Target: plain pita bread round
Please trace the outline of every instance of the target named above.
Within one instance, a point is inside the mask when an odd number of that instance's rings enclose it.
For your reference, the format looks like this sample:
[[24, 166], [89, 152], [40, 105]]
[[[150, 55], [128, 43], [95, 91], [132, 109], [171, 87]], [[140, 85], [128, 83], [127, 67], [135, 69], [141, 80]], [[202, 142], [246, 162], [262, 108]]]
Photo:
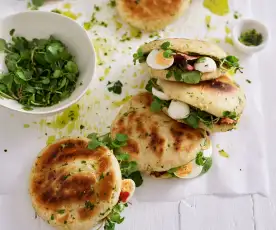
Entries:
[[64, 138], [50, 145], [43, 149], [34, 164], [31, 172], [29, 190], [33, 206], [37, 214], [55, 228], [60, 229], [89, 230], [107, 216], [118, 201], [121, 190], [122, 179], [119, 164], [112, 152], [105, 147], [99, 147], [94, 150], [87, 149], [88, 139], [84, 138]]
[[123, 106], [113, 123], [111, 129], [111, 136], [114, 136], [119, 133], [128, 135], [128, 140], [127, 145], [122, 148], [122, 151], [130, 154], [132, 160], [137, 161], [139, 170], [143, 172], [161, 172], [187, 164], [196, 157], [197, 153], [201, 151], [210, 141], [205, 131], [201, 129], [193, 129], [186, 125], [178, 122], [165, 115], [163, 112], [154, 113], [150, 111], [150, 106], [154, 97], [149, 93], [141, 93], [132, 97], [132, 99]]
[[118, 13], [121, 17], [121, 18], [132, 26], [145, 31], [156, 31], [162, 29], [171, 23], [183, 14], [185, 10], [190, 6], [190, 0], [160, 0], [156, 1], [150, 0], [141, 0], [137, 1], [133, 0], [116, 0], [116, 6]]

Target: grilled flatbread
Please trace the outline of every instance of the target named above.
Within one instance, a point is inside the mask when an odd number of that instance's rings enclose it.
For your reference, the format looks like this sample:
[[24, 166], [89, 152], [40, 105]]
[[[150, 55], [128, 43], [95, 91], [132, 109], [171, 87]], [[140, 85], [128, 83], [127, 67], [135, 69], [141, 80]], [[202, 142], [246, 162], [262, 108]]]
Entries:
[[140, 93], [132, 98], [130, 101], [123, 106], [113, 123], [111, 129], [111, 134], [114, 138], [116, 134], [121, 133], [128, 135], [128, 144], [121, 149], [130, 154], [132, 160], [136, 161], [138, 164], [139, 170], [143, 172], [163, 172], [176, 167], [182, 166], [195, 159], [196, 155], [209, 144], [209, 138], [202, 129], [193, 129], [184, 124], [178, 122], [167, 116], [162, 112], [154, 113], [149, 109], [154, 97], [149, 93]]
[[116, 0], [116, 7], [118, 12], [122, 19], [131, 25], [139, 29], [147, 31], [154, 31], [162, 29], [172, 22], [180, 16], [182, 15], [185, 10], [189, 7], [190, 1], [188, 0], [173, 0], [175, 1], [167, 0], [160, 0], [156, 1], [150, 0], [138, 0], [140, 1], [132, 0]]
[[218, 78], [218, 79], [202, 82], [198, 84], [194, 85], [176, 82], [171, 82], [162, 80], [158, 80], [158, 84], [162, 89], [164, 93], [172, 99], [181, 101], [207, 112], [218, 117], [223, 117], [224, 111], [235, 112], [238, 117], [241, 114], [244, 108], [245, 104], [245, 95], [239, 85], [233, 81], [226, 75]]
[[37, 214], [51, 225], [59, 229], [89, 230], [109, 214], [115, 204], [118, 203], [122, 180], [119, 165], [115, 157], [110, 150], [105, 147], [99, 147], [95, 150], [91, 150], [87, 149], [88, 139], [84, 138], [64, 138], [44, 148], [33, 166], [30, 179], [29, 190], [33, 206]]

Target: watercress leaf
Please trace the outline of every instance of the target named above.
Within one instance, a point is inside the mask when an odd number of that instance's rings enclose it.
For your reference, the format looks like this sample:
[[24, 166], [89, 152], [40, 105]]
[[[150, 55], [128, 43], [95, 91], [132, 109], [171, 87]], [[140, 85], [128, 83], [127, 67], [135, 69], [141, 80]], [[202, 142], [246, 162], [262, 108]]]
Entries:
[[113, 214], [109, 216], [109, 219], [113, 222], [119, 224], [120, 224], [124, 221], [124, 217], [121, 217], [119, 213], [113, 213]]
[[72, 61], [68, 61], [66, 65], [65, 66], [65, 70], [69, 72], [69, 73], [73, 73], [74, 74], [78, 73], [78, 67], [76, 63]]
[[154, 99], [152, 103], [151, 102], [150, 110], [153, 112], [160, 112], [162, 109], [162, 105], [159, 100]]
[[67, 79], [65, 78], [64, 78], [59, 82], [57, 90], [59, 90], [63, 88], [66, 84], [67, 83]]
[[118, 161], [125, 161], [129, 160], [130, 157], [129, 154], [125, 153], [120, 153], [122, 154], [117, 154], [115, 155]]
[[107, 220], [104, 226], [104, 230], [115, 230], [115, 223], [114, 223], [109, 220]]
[[149, 80], [145, 88], [148, 92], [152, 92], [152, 87], [156, 87], [154, 86], [157, 85], [157, 79], [153, 78]]
[[177, 171], [179, 167], [174, 167], [176, 168], [171, 168], [170, 170], [166, 171], [171, 174]]
[[16, 72], [16, 76], [25, 81], [28, 81], [32, 79], [32, 73], [29, 71], [17, 70]]
[[41, 82], [42, 84], [46, 84], [46, 85], [50, 83], [50, 79], [46, 77], [44, 77]]
[[168, 79], [173, 75], [173, 71], [169, 70], [166, 75], [167, 80]]
[[5, 40], [1, 38], [0, 39], [0, 52], [3, 52], [5, 49], [7, 45]]
[[126, 142], [128, 140], [128, 136], [127, 135], [118, 133], [117, 135], [116, 133], [116, 137], [115, 140], [119, 142]]
[[163, 57], [165, 58], [169, 58], [172, 57], [173, 51], [171, 50], [165, 50], [163, 53]]
[[181, 75], [181, 81], [182, 81], [189, 84], [196, 84], [200, 82], [201, 77], [201, 73], [198, 71], [188, 71], [186, 72], [182, 72]]
[[207, 173], [205, 172], [209, 171], [210, 167], [211, 169], [212, 163], [212, 159], [213, 158], [209, 157], [208, 158], [207, 157], [201, 173], [202, 174]]
[[143, 181], [143, 179], [140, 172], [138, 171], [136, 171], [132, 173], [126, 178], [131, 179], [135, 182], [136, 187], [138, 187], [142, 185]]
[[193, 128], [198, 128], [199, 123], [199, 119], [195, 113], [190, 113], [190, 115], [186, 118], [184, 120], [185, 123]]
[[56, 70], [55, 70], [51, 78], [58, 78], [62, 76], [62, 71], [58, 69]]
[[162, 43], [160, 47], [162, 48], [160, 49], [167, 50], [170, 46], [171, 45], [169, 41], [166, 42], [163, 43], [163, 45]]
[[235, 119], [233, 120], [237, 119], [237, 115], [235, 111], [224, 111], [223, 113], [223, 117], [227, 117], [231, 119]]
[[9, 33], [11, 35], [9, 36], [13, 36], [15, 32], [15, 29], [11, 29]]

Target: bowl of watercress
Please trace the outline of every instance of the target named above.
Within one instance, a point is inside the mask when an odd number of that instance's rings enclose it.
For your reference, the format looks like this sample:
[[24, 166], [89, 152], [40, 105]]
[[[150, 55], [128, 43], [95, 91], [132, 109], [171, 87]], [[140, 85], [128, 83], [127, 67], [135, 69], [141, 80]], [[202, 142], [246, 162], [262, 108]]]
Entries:
[[8, 16], [0, 22], [0, 105], [10, 109], [26, 113], [37, 114], [49, 114], [58, 112], [65, 109], [80, 99], [88, 88], [95, 73], [95, 52], [92, 43], [84, 29], [74, 21], [57, 13], [37, 11], [38, 12], [23, 12]]

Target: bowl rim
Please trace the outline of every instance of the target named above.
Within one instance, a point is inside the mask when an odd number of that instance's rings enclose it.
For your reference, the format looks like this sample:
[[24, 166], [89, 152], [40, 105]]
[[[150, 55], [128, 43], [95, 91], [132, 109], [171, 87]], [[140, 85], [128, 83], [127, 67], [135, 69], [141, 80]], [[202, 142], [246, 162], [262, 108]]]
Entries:
[[[12, 107], [8, 107], [4, 105], [0, 104], [0, 106], [16, 112], [27, 114], [38, 115], [47, 115], [57, 113], [62, 111], [66, 109], [81, 99], [88, 89], [95, 75], [96, 71], [96, 54], [95, 49], [92, 42], [91, 41], [88, 34], [84, 28], [78, 23], [74, 20], [68, 17], [61, 14], [56, 13], [47, 11], [21, 11], [23, 12], [19, 12], [11, 14], [5, 17], [0, 19], [1, 23], [10, 18], [11, 18], [15, 16], [27, 14], [34, 15], [41, 14], [50, 15], [58, 18], [59, 17], [72, 22], [76, 24], [82, 31], [84, 36], [88, 41], [89, 47], [87, 47], [87, 50], [91, 50], [89, 51], [92, 52], [92, 56], [94, 57], [94, 62], [90, 64], [94, 65], [93, 66], [93, 69], [89, 82], [82, 92], [74, 99], [70, 100], [69, 102], [64, 105], [54, 109], [50, 109], [52, 106], [46, 107], [40, 107], [43, 108], [50, 108], [46, 111], [41, 111], [29, 110], [19, 109], [21, 110]], [[5, 98], [4, 98], [4, 100], [10, 100]], [[60, 103], [58, 103], [54, 105], [58, 105]], [[0, 100], [2, 100], [1, 97]]]
[[[247, 53], [254, 53], [259, 51], [263, 49], [267, 44], [270, 36], [268, 28], [265, 24], [258, 20], [249, 18], [244, 18], [246, 19], [240, 19], [234, 26], [232, 30], [232, 39], [233, 39], [236, 46], [241, 50]], [[240, 35], [239, 33], [238, 35], [238, 30], [240, 30], [243, 25], [250, 24], [248, 23], [261, 27], [264, 32], [265, 33], [262, 33], [264, 41], [259, 45], [257, 46], [247, 46], [240, 42], [238, 38]]]

